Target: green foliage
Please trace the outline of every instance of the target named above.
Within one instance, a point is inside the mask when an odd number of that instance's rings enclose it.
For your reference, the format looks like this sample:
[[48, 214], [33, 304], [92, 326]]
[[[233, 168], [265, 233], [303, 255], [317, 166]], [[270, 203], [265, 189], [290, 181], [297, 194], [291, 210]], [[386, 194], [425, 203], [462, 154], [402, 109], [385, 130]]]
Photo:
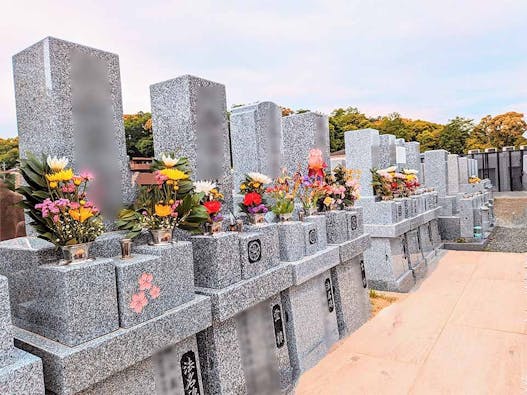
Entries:
[[152, 124], [151, 121], [151, 113], [138, 112], [137, 114], [125, 114], [123, 117], [126, 140], [127, 152], [130, 157], [135, 157], [142, 156], [149, 157], [153, 156]]
[[16, 165], [19, 154], [18, 143], [18, 136], [13, 138], [8, 138], [6, 139], [0, 138], [0, 170], [8, 170], [12, 168]]
[[466, 142], [474, 127], [473, 120], [461, 117], [456, 117], [448, 122], [445, 126], [439, 138], [439, 146], [453, 154], [462, 154], [466, 152]]
[[488, 115], [481, 119], [480, 123], [473, 129], [468, 138], [466, 143], [467, 149], [480, 149], [493, 147], [500, 148], [507, 146], [514, 146], [526, 144], [527, 140], [522, 136], [527, 130], [527, 124], [524, 119], [524, 114], [516, 112], [508, 112], [494, 117]]

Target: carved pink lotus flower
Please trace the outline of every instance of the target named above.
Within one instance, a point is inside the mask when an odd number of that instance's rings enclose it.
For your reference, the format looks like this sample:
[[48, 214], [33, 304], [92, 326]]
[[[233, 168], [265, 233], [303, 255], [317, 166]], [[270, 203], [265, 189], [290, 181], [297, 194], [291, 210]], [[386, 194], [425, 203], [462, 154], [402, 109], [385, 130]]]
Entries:
[[148, 301], [144, 292], [139, 292], [137, 293], [132, 295], [132, 299], [129, 306], [134, 311], [139, 314], [148, 303]]
[[149, 291], [150, 297], [153, 299], [157, 299], [155, 298], [159, 297], [161, 289], [157, 286], [152, 286], [152, 287]]
[[152, 287], [153, 275], [148, 273], [143, 273], [139, 279], [138, 281], [139, 285], [139, 289], [142, 291], [148, 290]]

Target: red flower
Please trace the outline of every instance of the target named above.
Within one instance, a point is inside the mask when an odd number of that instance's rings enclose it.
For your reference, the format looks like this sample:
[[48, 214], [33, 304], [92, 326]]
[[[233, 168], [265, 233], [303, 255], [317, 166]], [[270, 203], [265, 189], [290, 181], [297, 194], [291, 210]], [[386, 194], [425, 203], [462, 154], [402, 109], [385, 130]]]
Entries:
[[262, 199], [261, 195], [256, 192], [250, 192], [250, 193], [245, 194], [243, 204], [246, 206], [260, 205], [262, 203]]
[[222, 207], [221, 202], [214, 200], [210, 201], [206, 201], [203, 205], [206, 209], [208, 214], [211, 215], [218, 213], [221, 209]]

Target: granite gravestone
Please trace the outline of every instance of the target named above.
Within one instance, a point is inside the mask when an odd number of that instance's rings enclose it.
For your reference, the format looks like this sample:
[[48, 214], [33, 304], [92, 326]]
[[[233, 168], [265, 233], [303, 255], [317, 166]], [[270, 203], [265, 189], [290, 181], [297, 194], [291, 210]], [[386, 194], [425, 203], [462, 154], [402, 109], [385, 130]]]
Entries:
[[233, 210], [233, 183], [231, 171], [231, 161], [229, 135], [226, 113], [226, 99], [225, 86], [221, 84], [190, 75], [185, 75], [170, 80], [154, 84], [150, 86], [154, 143], [154, 154], [159, 157], [163, 152], [175, 152], [177, 156], [182, 156], [188, 158], [195, 180], [213, 180], [217, 182], [221, 191], [225, 197], [225, 207], [229, 210]]
[[395, 164], [396, 162], [396, 150], [395, 141], [396, 139], [394, 135], [384, 134], [379, 136], [380, 147], [379, 152], [379, 162], [378, 164], [379, 168], [383, 169]]
[[347, 167], [353, 169], [360, 171], [361, 197], [373, 197], [373, 189], [371, 186], [372, 179], [370, 169], [375, 168], [379, 168], [379, 161], [380, 143], [379, 132], [374, 129], [363, 129], [359, 130], [345, 132], [346, 162]]
[[447, 162], [448, 152], [445, 150], [433, 150], [425, 152], [425, 177], [427, 186], [435, 188], [438, 192], [440, 197], [446, 196], [448, 191], [448, 171]]
[[76, 171], [88, 170], [95, 174], [95, 179], [90, 190], [90, 196], [109, 216], [116, 213], [122, 203], [132, 201], [133, 189], [126, 148], [123, 122], [119, 60], [117, 55], [55, 38], [49, 37], [13, 56], [13, 65], [20, 151], [22, 158], [30, 151], [38, 156], [42, 154], [48, 155], [67, 156]]
[[411, 141], [413, 142], [405, 142], [406, 156], [406, 167], [412, 169], [419, 171], [419, 177], [421, 174], [421, 170], [420, 147], [420, 143]]
[[321, 149], [324, 161], [329, 165], [330, 161], [329, 138], [329, 129], [328, 116], [312, 112], [305, 113], [290, 115], [282, 118], [283, 149], [282, 154], [282, 167], [284, 167], [291, 173], [298, 171], [305, 172], [308, 162], [309, 151], [312, 149]]
[[230, 122], [231, 146], [234, 174], [234, 183], [237, 187], [244, 179], [245, 174], [249, 172], [259, 172], [274, 178], [279, 177], [280, 171], [282, 144], [281, 113], [280, 107], [276, 104], [271, 102], [262, 102], [254, 104], [233, 108], [231, 112]]
[[448, 163], [448, 195], [456, 195], [459, 191], [459, 186], [460, 182], [459, 171], [458, 154], [449, 154], [447, 159]]

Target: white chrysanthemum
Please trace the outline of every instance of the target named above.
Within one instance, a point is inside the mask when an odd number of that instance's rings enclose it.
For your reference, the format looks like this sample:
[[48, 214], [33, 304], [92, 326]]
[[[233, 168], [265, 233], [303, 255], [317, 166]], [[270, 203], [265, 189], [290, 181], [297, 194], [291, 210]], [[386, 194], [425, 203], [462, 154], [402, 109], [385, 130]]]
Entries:
[[65, 157], [58, 158], [57, 156], [52, 157], [48, 155], [47, 159], [47, 163], [51, 170], [55, 172], [61, 171], [62, 170], [67, 166], [68, 162], [69, 162], [67, 158]]
[[418, 171], [414, 169], [404, 169], [403, 172], [405, 174], [418, 174]]
[[262, 184], [270, 184], [272, 181], [272, 179], [266, 175], [256, 172], [251, 172], [246, 175], [249, 177], [254, 181], [258, 182]]
[[391, 166], [385, 169], [384, 170], [389, 173], [391, 173], [396, 172], [397, 168], [396, 166]]
[[173, 167], [177, 164], [178, 160], [177, 158], [174, 158], [169, 155], [162, 154], [161, 156], [161, 160], [166, 167], [169, 168]]
[[203, 193], [207, 196], [211, 191], [212, 189], [216, 188], [216, 184], [212, 182], [208, 181], [197, 181], [193, 183], [195, 190], [196, 193]]

